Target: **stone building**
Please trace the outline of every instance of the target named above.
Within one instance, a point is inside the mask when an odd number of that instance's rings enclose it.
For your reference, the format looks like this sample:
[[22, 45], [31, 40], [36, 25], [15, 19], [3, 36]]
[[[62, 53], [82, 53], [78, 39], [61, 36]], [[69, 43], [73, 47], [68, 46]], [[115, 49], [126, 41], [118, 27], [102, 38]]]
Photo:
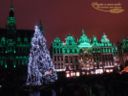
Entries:
[[85, 34], [84, 30], [82, 30], [82, 34], [78, 40], [76, 41], [74, 37], [71, 35], [67, 35], [67, 38], [66, 36], [65, 41], [61, 41], [61, 39], [57, 37], [57, 39], [56, 37], [52, 43], [52, 55], [53, 61], [55, 65], [55, 67], [57, 71], [74, 70], [85, 70], [85, 71], [90, 73], [90, 72], [94, 73], [99, 72], [102, 70], [102, 72], [112, 72], [114, 68], [119, 66], [118, 62], [116, 61], [118, 57], [117, 54], [118, 51], [116, 45], [112, 44], [109, 39], [108, 39], [106, 34], [103, 34], [100, 41], [98, 40], [96, 36], [92, 36], [94, 37], [91, 39]]
[[16, 22], [15, 13], [13, 5], [13, 2], [11, 2], [11, 4], [9, 12], [9, 16], [7, 18], [7, 22], [5, 28], [0, 28], [0, 65], [5, 68], [16, 68], [18, 66], [22, 65], [26, 65], [28, 61], [28, 55], [30, 47], [30, 43], [32, 35], [34, 31], [32, 30], [25, 30], [17, 29], [16, 26]]

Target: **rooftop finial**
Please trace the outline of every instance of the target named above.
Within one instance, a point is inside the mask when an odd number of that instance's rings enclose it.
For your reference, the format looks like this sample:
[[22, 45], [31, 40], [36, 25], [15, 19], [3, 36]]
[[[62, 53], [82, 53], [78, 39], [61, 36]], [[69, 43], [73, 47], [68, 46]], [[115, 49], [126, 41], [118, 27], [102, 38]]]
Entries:
[[13, 0], [10, 0], [10, 10], [14, 10]]
[[14, 17], [14, 11], [13, 0], [10, 0], [10, 6], [9, 17]]
[[82, 34], [85, 34], [85, 31], [82, 27]]

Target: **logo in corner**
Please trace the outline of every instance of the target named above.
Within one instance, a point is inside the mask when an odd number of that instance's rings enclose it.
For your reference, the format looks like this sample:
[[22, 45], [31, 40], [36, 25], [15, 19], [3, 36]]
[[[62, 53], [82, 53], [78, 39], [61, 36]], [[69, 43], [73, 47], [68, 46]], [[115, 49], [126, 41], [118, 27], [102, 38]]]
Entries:
[[91, 5], [94, 9], [98, 11], [111, 13], [114, 14], [118, 14], [124, 12], [124, 10], [121, 3], [104, 3], [92, 2]]

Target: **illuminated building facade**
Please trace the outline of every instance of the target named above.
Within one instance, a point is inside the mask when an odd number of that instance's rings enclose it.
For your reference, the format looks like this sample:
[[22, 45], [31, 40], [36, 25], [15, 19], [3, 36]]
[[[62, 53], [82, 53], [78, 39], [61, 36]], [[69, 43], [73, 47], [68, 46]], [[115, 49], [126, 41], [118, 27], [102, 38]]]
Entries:
[[30, 47], [30, 38], [32, 37], [33, 31], [31, 30], [22, 30], [16, 29], [16, 19], [14, 15], [14, 9], [13, 4], [11, 4], [9, 12], [9, 17], [8, 15], [7, 21], [6, 28], [0, 28], [0, 65], [5, 68], [16, 68], [18, 66], [27, 64], [28, 60], [28, 55]]
[[52, 43], [52, 55], [53, 61], [55, 65], [55, 67], [57, 71], [74, 70], [84, 70], [86, 73], [91, 74], [95, 73], [112, 72], [114, 68], [119, 66], [118, 61], [117, 63], [118, 56], [117, 58], [117, 53], [118, 51], [116, 46], [110, 42], [109, 38], [108, 40], [106, 33], [105, 35], [104, 33], [99, 42], [96, 36], [95, 36], [91, 39], [85, 34], [84, 30], [82, 30], [82, 34], [78, 40], [79, 41], [75, 41], [75, 39], [73, 36], [69, 35], [66, 37], [64, 42], [60, 40], [60, 38], [56, 37]]
[[70, 35], [68, 35], [65, 40], [65, 42], [63, 42], [59, 39], [61, 38], [55, 38], [52, 44], [52, 49], [53, 61], [55, 65], [56, 70], [59, 71], [65, 71], [66, 67], [68, 67], [70, 69], [77, 69], [79, 64], [78, 62], [79, 54], [79, 49], [76, 42], [74, 37]]
[[[71, 35], [67, 35], [64, 42], [59, 38], [55, 38], [53, 42], [52, 43], [52, 58], [55, 65], [55, 69], [58, 71], [73, 70], [83, 70], [88, 74], [108, 72], [112, 72], [115, 67], [119, 67], [121, 63], [122, 64], [125, 64], [128, 60], [128, 39], [123, 39], [118, 49], [116, 45], [115, 45], [111, 43], [106, 34], [102, 34], [101, 40], [98, 40], [96, 36], [94, 36], [90, 39], [85, 33], [82, 29], [82, 34], [78, 40], [77, 40]], [[11, 5], [8, 18], [7, 19], [6, 29], [0, 28], [0, 65], [4, 67], [5, 68], [9, 68], [11, 67], [16, 68], [17, 66], [24, 65], [28, 64], [28, 56], [30, 48], [30, 43], [32, 35], [34, 31], [32, 30], [20, 30], [16, 28], [16, 19], [14, 13], [14, 8], [12, 3]]]

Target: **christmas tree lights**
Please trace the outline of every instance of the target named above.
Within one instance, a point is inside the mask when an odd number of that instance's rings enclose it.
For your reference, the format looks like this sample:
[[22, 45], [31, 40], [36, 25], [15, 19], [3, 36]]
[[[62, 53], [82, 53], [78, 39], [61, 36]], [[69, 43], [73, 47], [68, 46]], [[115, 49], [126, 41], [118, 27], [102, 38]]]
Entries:
[[44, 36], [43, 37], [43, 33], [41, 29], [40, 31], [40, 27], [41, 26], [37, 25], [35, 27], [35, 32], [31, 42], [31, 47], [29, 56], [28, 71], [27, 81], [27, 85], [35, 86], [39, 86], [45, 84], [52, 83], [50, 82], [55, 82], [56, 79], [57, 81], [57, 75], [55, 71], [53, 63], [51, 59], [50, 54], [47, 48], [46, 44], [46, 40]]

